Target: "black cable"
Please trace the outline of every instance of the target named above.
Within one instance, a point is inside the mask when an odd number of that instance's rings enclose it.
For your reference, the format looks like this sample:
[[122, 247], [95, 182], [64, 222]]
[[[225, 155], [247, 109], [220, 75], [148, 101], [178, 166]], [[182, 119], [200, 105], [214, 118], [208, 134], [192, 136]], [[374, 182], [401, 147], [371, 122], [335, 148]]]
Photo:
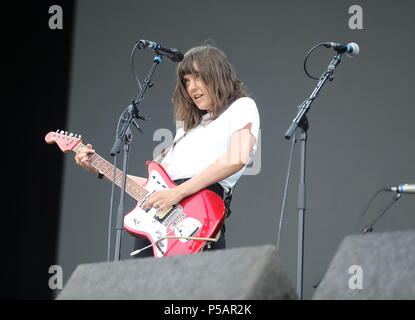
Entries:
[[107, 254], [107, 262], [111, 261], [110, 260], [111, 237], [112, 220], [113, 210], [113, 198], [115, 186], [115, 183], [114, 183], [116, 176], [116, 156], [114, 156], [113, 167], [114, 165], [113, 176], [113, 180], [111, 192], [110, 204], [110, 208], [108, 226], [108, 235]]
[[306, 67], [307, 61], [312, 52], [316, 49], [321, 46], [325, 46], [327, 43], [328, 42], [324, 42], [316, 45], [312, 48], [310, 49], [306, 55], [303, 66], [304, 66], [304, 70], [307, 75], [308, 76], [313, 79], [315, 80], [319, 80], [319, 78], [317, 78], [311, 75], [310, 74], [307, 70], [307, 65]]
[[289, 183], [290, 176], [291, 170], [292, 158], [293, 154], [294, 146], [297, 140], [296, 139], [295, 133], [294, 132], [294, 137], [292, 141], [291, 149], [289, 158], [288, 169], [285, 185], [284, 192], [283, 200], [280, 217], [279, 227], [277, 237], [277, 251], [279, 251], [280, 243], [280, 239], [284, 214], [288, 187]]
[[376, 218], [373, 222], [362, 231], [362, 235], [366, 234], [367, 232], [371, 232], [373, 231], [373, 227], [374, 225], [386, 212], [396, 201], [400, 199], [401, 195], [400, 193], [396, 193], [393, 197], [392, 202], [388, 204]]
[[358, 226], [362, 221], [366, 213], [373, 201], [377, 196], [377, 195], [386, 190], [385, 188], [382, 188], [378, 190], [372, 196], [369, 201], [362, 213], [356, 224], [354, 228], [354, 231], [356, 231], [356, 229]]
[[[111, 192], [110, 203], [110, 209], [108, 223], [108, 233], [107, 254], [107, 260], [109, 263], [110, 259], [111, 237], [112, 220], [113, 212], [113, 205], [114, 193], [116, 181], [116, 155], [114, 155], [113, 168], [113, 175]], [[118, 120], [116, 134], [116, 139], [118, 138], [118, 134], [121, 121], [127, 111], [128, 111], [129, 107], [129, 105], [122, 113]]]
[[140, 41], [138, 41], [134, 46], [132, 51], [131, 54], [131, 64], [132, 70], [136, 79], [139, 89], [140, 92], [142, 90], [142, 86], [139, 79], [138, 75], [135, 69], [134, 62], [134, 54], [136, 50], [140, 43]]

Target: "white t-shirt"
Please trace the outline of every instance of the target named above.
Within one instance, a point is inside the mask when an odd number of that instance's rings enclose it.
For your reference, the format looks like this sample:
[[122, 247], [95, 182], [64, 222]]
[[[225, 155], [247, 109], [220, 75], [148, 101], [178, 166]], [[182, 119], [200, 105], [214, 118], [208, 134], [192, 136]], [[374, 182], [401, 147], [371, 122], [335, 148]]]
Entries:
[[[251, 132], [255, 139], [255, 143], [251, 157], [256, 150], [260, 120], [258, 111], [254, 100], [248, 97], [242, 97], [233, 102], [216, 120], [206, 121], [211, 116], [210, 112], [204, 115], [200, 124], [196, 127], [187, 131], [186, 135], [179, 141], [175, 147], [170, 149], [163, 161], [168, 164], [166, 171], [172, 180], [190, 178], [198, 174], [219, 158], [225, 153], [229, 151], [230, 145], [230, 139], [232, 134], [251, 123]], [[219, 182], [221, 186], [228, 190], [233, 187], [242, 174], [246, 167], [241, 170]], [[179, 128], [176, 133], [175, 142], [186, 133], [183, 128]]]

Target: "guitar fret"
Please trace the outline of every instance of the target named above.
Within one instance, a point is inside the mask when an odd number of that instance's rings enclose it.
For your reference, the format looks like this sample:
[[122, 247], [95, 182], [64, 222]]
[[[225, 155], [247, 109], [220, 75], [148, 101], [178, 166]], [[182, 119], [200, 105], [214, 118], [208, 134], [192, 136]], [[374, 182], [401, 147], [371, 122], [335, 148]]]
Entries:
[[96, 168], [101, 171], [102, 171], [101, 168], [102, 170], [101, 166], [102, 162], [101, 159], [98, 158], [96, 162]]
[[[113, 181], [114, 177], [113, 169], [114, 171], [114, 166], [106, 160], [97, 154], [95, 152], [89, 159], [90, 163], [93, 167], [101, 172], [111, 181]], [[139, 201], [149, 192], [137, 183], [134, 180], [127, 176], [126, 179], [126, 186], [125, 188], [127, 193], [132, 196], [135, 200]], [[115, 179], [115, 184], [121, 188], [122, 182], [122, 171], [116, 168]], [[86, 146], [80, 143], [72, 150], [76, 152], [77, 149]]]
[[111, 165], [108, 163], [106, 163], [104, 168], [103, 169], [104, 172], [107, 173], [108, 176], [112, 171], [111, 168]]

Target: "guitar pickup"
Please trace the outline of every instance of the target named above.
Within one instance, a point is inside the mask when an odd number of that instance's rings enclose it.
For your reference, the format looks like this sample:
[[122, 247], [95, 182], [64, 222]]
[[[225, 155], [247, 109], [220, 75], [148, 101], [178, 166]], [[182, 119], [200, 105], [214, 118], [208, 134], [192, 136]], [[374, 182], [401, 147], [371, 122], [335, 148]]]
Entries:
[[164, 219], [169, 212], [170, 214], [170, 210], [171, 212], [173, 208], [171, 205], [170, 207], [162, 209], [159, 209], [156, 214], [155, 217], [159, 219]]

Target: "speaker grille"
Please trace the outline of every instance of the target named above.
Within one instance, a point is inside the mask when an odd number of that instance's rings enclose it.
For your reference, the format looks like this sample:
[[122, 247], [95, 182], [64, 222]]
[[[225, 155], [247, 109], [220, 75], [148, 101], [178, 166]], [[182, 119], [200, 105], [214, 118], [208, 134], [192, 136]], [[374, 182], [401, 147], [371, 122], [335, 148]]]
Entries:
[[[312, 299], [415, 299], [415, 232], [409, 231], [367, 234], [363, 236], [347, 236], [342, 242], [327, 271], [315, 293]], [[359, 270], [352, 266], [358, 266]]]
[[296, 299], [296, 294], [286, 274], [282, 269], [280, 261], [273, 245], [211, 251], [188, 255], [160, 258], [145, 258], [106, 263], [86, 264], [77, 267], [60, 294], [56, 299], [130, 299], [171, 300], [213, 300], [217, 299], [232, 300], [255, 299]]

